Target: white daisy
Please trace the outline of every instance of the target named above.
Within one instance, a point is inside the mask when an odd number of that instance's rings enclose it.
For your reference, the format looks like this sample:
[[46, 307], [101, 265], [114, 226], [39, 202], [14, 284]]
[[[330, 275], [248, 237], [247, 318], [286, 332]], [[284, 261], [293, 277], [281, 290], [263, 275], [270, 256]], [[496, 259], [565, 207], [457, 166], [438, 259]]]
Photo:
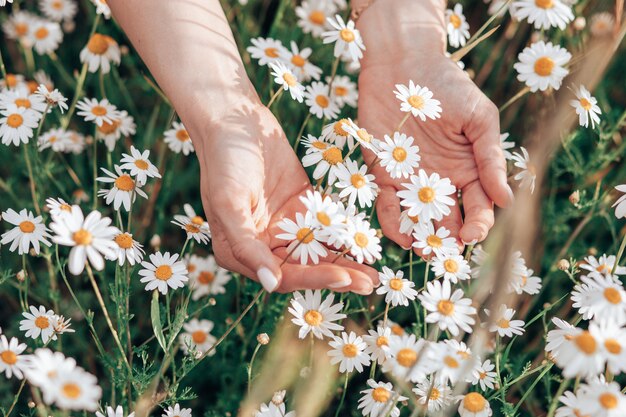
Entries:
[[108, 5], [106, 0], [91, 0], [91, 1], [96, 7], [96, 13], [100, 15], [104, 16], [105, 19], [110, 19], [111, 15], [111, 11], [109, 6]]
[[337, 171], [337, 180], [333, 185], [337, 188], [342, 189], [339, 195], [340, 198], [348, 197], [348, 205], [354, 205], [358, 197], [359, 207], [371, 207], [378, 193], [378, 187], [374, 182], [375, 176], [367, 173], [368, 167], [364, 164], [359, 168], [357, 161], [353, 161], [348, 158], [344, 163], [339, 165]]
[[157, 169], [149, 159], [150, 151], [148, 150], [141, 152], [131, 145], [131, 155], [123, 153], [123, 157], [120, 161], [120, 168], [128, 171], [131, 176], [136, 177], [137, 185], [142, 186], [146, 183], [148, 177], [153, 178], [162, 178]]
[[494, 389], [497, 375], [495, 371], [495, 366], [490, 360], [486, 360], [482, 363], [472, 370], [470, 381], [473, 385], [480, 385], [481, 390], [485, 391], [488, 389]]
[[168, 145], [171, 150], [176, 153], [183, 153], [186, 157], [190, 153], [195, 151], [193, 144], [188, 133], [183, 124], [178, 122], [174, 121], [171, 129], [164, 132], [164, 140]]
[[44, 19], [38, 19], [32, 23], [29, 35], [31, 44], [33, 45], [33, 48], [38, 54], [43, 55], [49, 54], [55, 51], [59, 46], [63, 38], [63, 33], [60, 25], [56, 22], [48, 21]]
[[[622, 184], [614, 187], [619, 191], [625, 194], [619, 197], [611, 207], [615, 207], [615, 215], [618, 219], [622, 218], [626, 218], [626, 188], [626, 184]], [[626, 267], [618, 267], [618, 269], [623, 268], [625, 272], [621, 273], [626, 275]]]
[[173, 407], [171, 406], [164, 410], [164, 414], [162, 414], [162, 417], [190, 417], [192, 416], [192, 412], [191, 408], [181, 408], [179, 404], [177, 402]]
[[376, 330], [369, 330], [368, 335], [364, 335], [363, 339], [367, 345], [365, 352], [368, 353], [373, 361], [377, 361], [379, 364], [383, 364], [389, 352], [389, 339], [391, 336], [391, 328], [389, 327], [378, 326]]
[[404, 133], [394, 132], [393, 138], [387, 135], [384, 136], [384, 141], [380, 141], [378, 144], [380, 151], [377, 156], [380, 158], [380, 165], [385, 168], [392, 178], [407, 178], [414, 173], [415, 169], [419, 167], [419, 162], [421, 158], [419, 154], [419, 147], [413, 144], [414, 140], [413, 137], [405, 135]]
[[287, 50], [279, 40], [268, 38], [267, 39], [259, 37], [251, 39], [251, 46], [248, 46], [246, 49], [253, 59], [257, 59], [259, 61], [259, 65], [267, 65], [270, 63], [280, 61], [282, 55], [283, 57]]
[[331, 348], [327, 354], [331, 357], [330, 361], [332, 365], [339, 363], [339, 373], [349, 373], [356, 369], [358, 373], [363, 372], [363, 366], [368, 366], [370, 363], [370, 357], [365, 351], [367, 346], [361, 337], [352, 332], [348, 333], [342, 332], [340, 337], [335, 336], [329, 343]]
[[433, 99], [433, 93], [426, 87], [421, 87], [410, 80], [408, 86], [400, 84], [395, 85], [396, 89], [395, 94], [397, 99], [401, 101], [401, 111], [405, 112], [409, 112], [415, 117], [419, 117], [422, 121], [426, 121], [426, 117], [434, 120], [440, 117], [442, 110], [440, 101]]
[[58, 89], [52, 89], [52, 87], [49, 89], [45, 84], [40, 84], [37, 89], [35, 95], [43, 98], [49, 106], [53, 107], [57, 106], [62, 113], [69, 108], [66, 103], [67, 98], [62, 95]]
[[39, 0], [39, 7], [43, 14], [48, 18], [55, 21], [60, 22], [64, 20], [71, 21], [76, 14], [78, 10], [77, 4], [72, 0]]
[[133, 117], [128, 114], [126, 110], [118, 110], [111, 124], [105, 121], [104, 120], [101, 126], [97, 126], [96, 131], [96, 138], [105, 142], [106, 145], [109, 152], [113, 152], [116, 142], [123, 136], [129, 136], [136, 133], [136, 126]]
[[514, 180], [520, 181], [520, 188], [529, 188], [532, 194], [535, 188], [536, 174], [536, 170], [534, 164], [530, 162], [530, 157], [527, 150], [523, 147], [519, 147], [522, 153], [517, 152], [513, 152], [512, 162], [514, 160], [514, 166], [522, 170], [514, 176]]
[[[342, 75], [335, 75], [334, 79], [332, 79], [332, 87], [331, 96], [340, 107], [347, 105], [354, 108], [357, 108], [358, 92], [356, 83], [351, 80], [350, 77]], [[331, 77], [326, 77], [326, 82], [330, 85], [331, 81]]]
[[512, 15], [518, 20], [528, 19], [528, 24], [534, 24], [535, 29], [542, 29], [546, 30], [552, 27], [557, 27], [561, 30], [565, 29], [568, 23], [574, 20], [574, 15], [570, 6], [559, 0], [516, 0], [511, 4]]
[[465, 45], [466, 40], [470, 38], [469, 26], [463, 13], [463, 5], [459, 3], [454, 6], [454, 9], [446, 9], [445, 15], [447, 26], [448, 40], [450, 45], [455, 48], [458, 48]]
[[307, 86], [304, 95], [306, 105], [309, 106], [309, 111], [314, 115], [320, 119], [325, 118], [332, 119], [336, 118], [339, 112], [339, 108], [337, 104], [329, 95], [328, 85], [317, 81], [315, 81]]
[[322, 130], [321, 140], [334, 144], [342, 150], [347, 141], [349, 149], [351, 149], [354, 147], [354, 139], [344, 128], [344, 123], [348, 123], [350, 119], [341, 119], [325, 125]]
[[141, 244], [133, 239], [133, 235], [129, 233], [118, 233], [113, 239], [117, 246], [115, 256], [105, 259], [113, 261], [118, 261], [119, 265], [122, 266], [127, 262], [131, 265], [141, 262], [145, 253]]
[[581, 415], [597, 417], [618, 417], [626, 414], [626, 396], [621, 391], [620, 385], [616, 382], [588, 381], [587, 383], [580, 386], [578, 392], [578, 403]]
[[[35, 22], [39, 17], [27, 11], [21, 10], [13, 10], [8, 19], [3, 24], [3, 30], [7, 38], [18, 40], [23, 45], [30, 48], [32, 45], [29, 35]], [[11, 88], [15, 86], [19, 80], [17, 76], [7, 74], [7, 78], [3, 85]]]
[[517, 271], [513, 270], [512, 277], [513, 278], [509, 284], [509, 293], [514, 292], [521, 296], [522, 293], [526, 293], [530, 295], [538, 294], [542, 287], [542, 282], [541, 278], [537, 276], [533, 276], [534, 272], [532, 269], [524, 267], [522, 272]]
[[287, 218], [283, 219], [279, 224], [280, 229], [286, 232], [276, 235], [276, 238], [290, 241], [287, 250], [295, 260], [299, 259], [302, 265], [307, 264], [309, 257], [314, 264], [319, 263], [319, 257], [325, 257], [328, 253], [321, 243], [320, 233], [320, 229], [313, 227], [313, 220], [311, 212], [307, 212], [306, 214], [296, 213], [295, 222]]
[[453, 391], [448, 385], [448, 384], [433, 378], [427, 378], [422, 381], [418, 382], [416, 386], [412, 391], [417, 395], [418, 403], [423, 406], [427, 404], [428, 413], [435, 413], [445, 408], [451, 404], [453, 399]]
[[149, 256], [150, 260], [141, 262], [143, 269], [138, 272], [142, 277], [140, 281], [146, 284], [145, 290], [150, 291], [156, 289], [163, 294], [167, 294], [169, 288], [173, 289], [181, 288], [188, 280], [188, 272], [186, 266], [182, 261], [178, 260], [179, 254], [174, 254], [157, 252]]
[[330, 293], [322, 302], [321, 300], [322, 294], [321, 290], [306, 290], [304, 298], [300, 292], [294, 292], [288, 311], [293, 315], [292, 322], [300, 327], [299, 334], [299, 338], [304, 339], [310, 331], [316, 337], [322, 340], [324, 336], [333, 338], [333, 331], [342, 331], [345, 327], [333, 322], [347, 318], [345, 314], [339, 313], [345, 305], [341, 302], [333, 305], [334, 298], [334, 294]]
[[[346, 133], [351, 137], [355, 139], [361, 146], [367, 149], [377, 152], [379, 151], [378, 145], [380, 141], [372, 135], [365, 129], [360, 127], [350, 119], [346, 119], [348, 121], [343, 123], [343, 128]], [[352, 150], [352, 142], [350, 142], [350, 146]]]
[[602, 350], [607, 362], [606, 366], [609, 371], [616, 375], [626, 371], [626, 329], [609, 318], [608, 319], [590, 323], [590, 326], [597, 327], [597, 333], [601, 340]]
[[113, 184], [112, 189], [102, 189], [98, 191], [98, 196], [103, 196], [107, 205], [113, 204], [114, 210], [119, 210], [122, 205], [126, 211], [131, 211], [131, 205], [135, 200], [136, 196], [138, 195], [144, 198], [148, 197], [133, 178], [122, 170], [118, 165], [114, 165], [115, 173], [111, 172], [104, 168], [100, 169], [107, 175], [104, 177], [97, 177], [96, 180], [106, 184]]
[[437, 369], [436, 379], [443, 381], [450, 381], [453, 385], [462, 379], [466, 379], [471, 372], [478, 364], [479, 360], [471, 351], [464, 342], [460, 342], [453, 339], [447, 339], [436, 344], [437, 352], [435, 356], [437, 363], [436, 367]]
[[394, 307], [400, 305], [409, 306], [409, 300], [414, 300], [417, 295], [417, 291], [414, 289], [415, 283], [409, 280], [403, 278], [404, 272], [400, 270], [395, 273], [389, 268], [383, 265], [383, 271], [379, 272], [380, 286], [375, 292], [380, 295], [386, 294], [385, 299], [385, 303], [390, 304]]
[[[437, 257], [443, 257], [448, 254], [453, 254], [458, 253], [458, 248], [455, 237], [450, 237], [450, 231], [444, 227], [439, 227], [436, 231], [432, 222], [425, 222], [417, 225], [414, 229], [413, 236], [415, 240], [412, 246], [420, 250], [426, 256], [433, 254]], [[448, 262], [449, 266], [453, 267], [452, 262]]]
[[26, 332], [24, 337], [29, 337], [33, 339], [41, 338], [44, 344], [47, 344], [50, 339], [56, 340], [55, 331], [52, 318], [56, 315], [53, 310], [48, 310], [43, 306], [36, 307], [31, 305], [29, 308], [30, 312], [23, 312], [22, 314], [25, 319], [20, 321], [20, 330]]
[[7, 109], [0, 110], [0, 137], [1, 143], [8, 146], [11, 145], [18, 146], [22, 143], [27, 144], [33, 136], [33, 130], [37, 128], [39, 117], [36, 113], [22, 107], [18, 107], [14, 105], [10, 105]]
[[56, 129], [51, 129], [43, 134], [40, 135], [38, 141], [38, 147], [39, 151], [46, 150], [44, 149], [51, 148], [55, 152], [66, 152], [70, 143], [70, 133], [62, 129], [58, 128]]
[[400, 233], [411, 235], [417, 226], [422, 223], [421, 219], [417, 216], [408, 216], [408, 210], [402, 210], [400, 217]]
[[590, 27], [590, 31], [593, 36], [598, 37], [602, 37], [611, 35], [615, 26], [615, 19], [613, 15], [609, 12], [601, 12], [599, 13], [595, 13], [591, 18]]
[[354, 257], [360, 264], [364, 262], [371, 264], [382, 257], [381, 254], [382, 249], [380, 245], [380, 240], [375, 229], [373, 229], [368, 221], [359, 217], [355, 217], [349, 222], [346, 241], [346, 246], [350, 248], [350, 255]]
[[106, 98], [99, 101], [96, 99], [84, 98], [78, 102], [76, 107], [79, 110], [76, 115], [83, 116], [86, 122], [93, 121], [98, 126], [102, 126], [104, 122], [112, 124], [119, 118], [118, 111], [115, 106], [110, 103]]
[[330, 28], [327, 21], [328, 18], [335, 14], [337, 10], [335, 5], [331, 2], [326, 0], [304, 0], [300, 5], [295, 8], [295, 12], [298, 19], [297, 23], [304, 33], [310, 33], [314, 36], [320, 38], [324, 32]]
[[461, 280], [466, 280], [470, 279], [470, 274], [471, 270], [467, 261], [455, 250], [451, 250], [449, 252], [436, 256], [432, 263], [433, 272], [435, 276], [450, 280], [452, 283], [456, 283]]
[[423, 306], [429, 313], [426, 318], [426, 323], [436, 323], [442, 331], [449, 330], [451, 334], [455, 336], [459, 335], [459, 329], [469, 333], [473, 332], [471, 325], [475, 324], [475, 320], [471, 316], [476, 314], [476, 310], [472, 305], [472, 300], [468, 298], [463, 298], [464, 294], [462, 289], [456, 289], [453, 293], [449, 280], [433, 281], [427, 283], [426, 290], [418, 295]]
[[327, 183], [331, 185], [335, 182], [339, 168], [342, 164], [344, 158], [341, 149], [335, 146], [328, 146], [326, 149], [310, 148], [314, 150], [302, 158], [302, 163], [304, 167], [316, 165], [313, 175], [314, 179], [318, 180], [324, 177], [328, 173]]
[[[197, 300], [204, 296], [211, 295], [221, 294], [225, 293], [225, 286], [231, 279], [230, 273], [226, 269], [219, 267], [213, 255], [209, 255], [203, 258], [192, 254], [187, 264], [189, 274], [189, 286], [192, 291], [192, 299]], [[193, 271], [191, 266], [193, 264]]]
[[[96, 413], [96, 417], [124, 417], [124, 411], [122, 407], [118, 405], [115, 409], [109, 405], [106, 409], [106, 415], [97, 411]], [[128, 413], [127, 417], [134, 417], [135, 413], [133, 412], [129, 414]]]
[[[579, 268], [593, 272], [597, 272], [606, 275], [611, 275], [612, 273], [616, 275], [626, 275], [626, 267], [620, 266], [615, 267], [615, 262], [616, 258], [615, 255], [608, 255], [604, 254], [598, 258], [594, 256], [590, 255], [585, 257], [583, 262], [580, 263]], [[617, 186], [619, 187], [623, 187], [626, 193], [626, 186]], [[612, 272], [614, 268], [615, 268], [615, 272]]]
[[[500, 337], [513, 337], [513, 335], [521, 335], [525, 332], [524, 328], [525, 322], [522, 320], [511, 320], [516, 311], [502, 304], [490, 320], [491, 323], [489, 327], [489, 332], [497, 332]], [[486, 316], [491, 316], [490, 311], [485, 309]]]
[[579, 329], [557, 318], [553, 318], [552, 321], [558, 328], [548, 332], [545, 350], [550, 353], [553, 360], [562, 370], [563, 376], [570, 378], [577, 376], [590, 378], [599, 375], [604, 369], [605, 360], [600, 343], [601, 338], [597, 331], [596, 327], [590, 325], [589, 330]]
[[430, 343], [424, 339], [416, 339], [416, 336], [412, 334], [406, 334], [402, 336], [393, 336], [389, 338], [389, 355], [383, 365], [383, 372], [389, 372], [395, 377], [404, 380], [415, 382], [422, 381], [429, 374], [433, 371], [433, 356], [435, 352]]
[[305, 82], [309, 81], [310, 79], [319, 80], [322, 72], [321, 68], [314, 65], [308, 60], [312, 52], [312, 48], [305, 48], [300, 50], [295, 42], [291, 41], [290, 45], [292, 50], [285, 49], [281, 57], [285, 63], [286, 62], [299, 79]]
[[62, 215], [67, 214], [71, 214], [72, 206], [60, 198], [54, 199], [56, 198], [47, 198], [46, 201], [46, 207], [49, 211], [52, 218], [54, 219]]
[[392, 383], [377, 382], [373, 379], [367, 379], [368, 389], [361, 391], [362, 396], [359, 400], [357, 409], [361, 409], [363, 417], [383, 417], [387, 416], [394, 417], [399, 417], [400, 411], [398, 407], [392, 404], [408, 400], [408, 398], [400, 395], [394, 389]]
[[[199, 320], [194, 318], [183, 325], [184, 332], [180, 334], [179, 338], [181, 346], [185, 354], [190, 354], [194, 353], [198, 358], [206, 352], [214, 345], [217, 340], [210, 332], [213, 330], [214, 324], [211, 320]], [[213, 350], [210, 355], [214, 354], [216, 350]]]
[[36, 217], [29, 211], [23, 208], [18, 214], [14, 209], [9, 209], [2, 213], [2, 219], [15, 226], [10, 230], [1, 235], [0, 243], [4, 245], [11, 243], [9, 249], [12, 253], [17, 249], [19, 255], [28, 254], [30, 247], [32, 246], [36, 254], [40, 254], [40, 243], [50, 247], [51, 243], [46, 239], [51, 237], [40, 215]]
[[14, 374], [17, 379], [23, 379], [25, 369], [27, 365], [26, 357], [22, 354], [27, 346], [24, 342], [20, 344], [16, 338], [13, 338], [9, 341], [5, 335], [0, 335], [0, 373], [4, 373], [7, 378], [11, 378]]
[[564, 405], [558, 408], [555, 413], [555, 417], [575, 417], [580, 416], [579, 401], [578, 397], [570, 391], [566, 391], [564, 394], [559, 397], [559, 401]]
[[406, 190], [397, 191], [401, 206], [409, 208], [408, 215], [413, 216], [419, 216], [422, 221], [426, 222], [430, 220], [434, 220], [438, 221], [451, 213], [450, 207], [455, 205], [455, 201], [449, 196], [456, 194], [456, 187], [452, 184], [448, 178], [440, 178], [439, 174], [433, 172], [429, 177], [424, 170], [420, 169], [417, 176], [415, 174], [410, 176], [411, 183], [402, 183]]
[[472, 392], [460, 397], [460, 404], [458, 410], [461, 417], [489, 417], [492, 415], [492, 411], [489, 402], [480, 394], [476, 392]]
[[579, 117], [579, 125], [587, 128], [591, 119], [592, 128], [595, 128], [595, 124], [599, 124], [601, 111], [599, 106], [597, 105], [597, 101], [595, 97], [591, 96], [591, 93], [581, 84], [578, 89], [574, 91], [574, 92], [578, 100], [571, 100], [570, 103], [575, 110]]
[[87, 63], [89, 72], [96, 73], [100, 68], [103, 74], [109, 73], [112, 64], [119, 65], [121, 61], [121, 55], [119, 47], [116, 41], [109, 36], [97, 33], [94, 33], [89, 40], [86, 46], [80, 51], [80, 63]]
[[42, 389], [43, 399], [46, 404], [52, 404], [55, 400], [57, 384], [57, 379], [59, 375], [73, 371], [76, 367], [76, 361], [72, 358], [67, 358], [60, 352], [54, 352], [46, 348], [40, 348], [35, 351], [33, 355], [29, 355], [24, 371], [26, 377], [30, 384]]
[[287, 66], [281, 62], [275, 62], [269, 64], [272, 71], [272, 75], [275, 77], [274, 82], [280, 85], [285, 91], [289, 91], [292, 99], [296, 100], [299, 102], [303, 102], [304, 86], [299, 82], [297, 78]]
[[[285, 403], [281, 401], [277, 406], [273, 399], [272, 401], [267, 404], [261, 404], [260, 409], [254, 415], [254, 417], [296, 417], [295, 411], [286, 412]], [[173, 416], [167, 416], [170, 417], [175, 417]]]
[[345, 239], [347, 230], [346, 219], [342, 212], [341, 203], [334, 202], [330, 196], [323, 196], [317, 191], [313, 191], [307, 190], [306, 197], [301, 195], [300, 199], [311, 215], [313, 228], [320, 228], [319, 240], [325, 242], [330, 245], [338, 247], [342, 246]]
[[363, 51], [365, 48], [359, 31], [355, 27], [355, 23], [351, 20], [345, 23], [341, 16], [337, 14], [334, 19], [329, 17], [327, 20], [334, 30], [327, 31], [322, 33], [323, 41], [324, 44], [335, 43], [334, 52], [334, 56], [338, 57], [345, 53], [349, 54], [353, 62], [358, 62], [363, 56]]
[[32, 94], [26, 85], [21, 85], [16, 88], [5, 90], [0, 93], [0, 108], [6, 109], [12, 105], [14, 105], [18, 108], [25, 108], [29, 114], [31, 112], [38, 122], [47, 106], [44, 98], [36, 94]]
[[571, 54], [565, 49], [550, 42], [538, 41], [525, 48], [518, 56], [519, 62], [515, 63], [514, 67], [518, 73], [517, 77], [519, 81], [523, 82], [530, 88], [531, 92], [544, 91], [551, 87], [557, 90], [560, 88], [563, 78], [570, 72], [564, 66], [568, 64], [571, 58]]
[[612, 276], [608, 276], [597, 272], [591, 272], [586, 276], [581, 276], [581, 284], [577, 284], [571, 294], [571, 298], [573, 302], [573, 307], [577, 308], [583, 319], [588, 320], [595, 318], [609, 318], [621, 324], [626, 322], [626, 293], [620, 281], [616, 281]]

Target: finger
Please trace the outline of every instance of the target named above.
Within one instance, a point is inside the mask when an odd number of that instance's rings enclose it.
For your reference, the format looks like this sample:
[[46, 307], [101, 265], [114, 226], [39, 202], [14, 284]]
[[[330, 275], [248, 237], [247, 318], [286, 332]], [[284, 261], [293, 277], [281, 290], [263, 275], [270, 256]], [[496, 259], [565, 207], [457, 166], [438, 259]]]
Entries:
[[491, 200], [501, 207], [509, 206], [513, 200], [513, 193], [507, 182], [506, 163], [500, 144], [500, 134], [499, 113], [497, 107], [483, 95], [475, 108], [470, 122], [464, 129], [464, 134], [472, 144], [480, 181], [484, 190]]
[[377, 213], [377, 217], [381, 226], [384, 235], [405, 249], [410, 248], [412, 240], [410, 235], [407, 235], [400, 232], [400, 201], [396, 194], [396, 190], [392, 186], [384, 185], [381, 189], [376, 206]]
[[455, 195], [451, 196], [455, 201], [454, 206], [450, 207], [451, 211], [448, 216], [443, 217], [443, 219], [435, 223], [435, 228], [444, 227], [450, 231], [450, 236], [456, 238], [458, 246], [461, 252], [463, 248], [463, 243], [460, 237], [459, 233], [463, 224], [463, 220], [457, 196]]
[[494, 216], [493, 203], [483, 189], [479, 181], [474, 181], [468, 185], [462, 190], [462, 194], [465, 217], [465, 221], [460, 231], [460, 237], [466, 244], [475, 243], [484, 240], [494, 223]]

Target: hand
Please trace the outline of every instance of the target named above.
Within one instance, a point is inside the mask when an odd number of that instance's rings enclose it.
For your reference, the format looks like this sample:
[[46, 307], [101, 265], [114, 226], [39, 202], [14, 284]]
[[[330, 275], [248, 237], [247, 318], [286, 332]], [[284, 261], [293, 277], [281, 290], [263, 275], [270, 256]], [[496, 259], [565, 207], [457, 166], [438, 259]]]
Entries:
[[[385, 134], [392, 135], [405, 115], [400, 109], [400, 102], [394, 96], [395, 84], [408, 85], [410, 79], [417, 84], [428, 87], [441, 103], [442, 110], [441, 119], [423, 122], [411, 115], [400, 131], [414, 138], [420, 149], [421, 160], [419, 168], [423, 168], [427, 173], [437, 172], [443, 177], [448, 177], [462, 194], [464, 220], [457, 200], [450, 215], [444, 218], [437, 226], [443, 226], [464, 243], [483, 241], [494, 222], [493, 202], [502, 207], [509, 205], [514, 195], [507, 183], [506, 164], [500, 145], [499, 113], [497, 108], [473, 83], [468, 76], [450, 59], [444, 56], [439, 47], [432, 47], [429, 52], [396, 54], [390, 54], [398, 58], [393, 60], [368, 56], [359, 79], [359, 124], [376, 137], [382, 139]], [[371, 169], [381, 189], [377, 206], [377, 214], [385, 235], [403, 247], [409, 248], [413, 238], [399, 232], [400, 204], [396, 192], [405, 188], [400, 184], [410, 182], [406, 179], [391, 179], [386, 170], [378, 165]], [[375, 155], [368, 153], [365, 160], [371, 164]]]
[[[291, 243], [274, 237], [281, 231], [276, 224], [283, 218], [294, 218], [296, 212], [304, 212], [304, 207], [298, 198], [312, 187], [304, 170], [273, 114], [260, 103], [246, 100], [245, 104], [239, 103], [222, 116], [219, 123], [209, 123], [203, 132], [190, 129], [191, 137], [207, 139], [193, 142], [201, 145], [196, 147], [201, 166], [201, 189], [203, 205], [212, 231], [213, 247], [218, 265], [260, 281], [268, 291], [288, 292], [301, 289], [314, 289], [331, 288], [337, 291], [351, 291], [365, 295], [372, 292], [374, 283], [378, 283], [378, 275], [374, 269], [343, 258], [331, 263], [337, 255], [332, 254], [317, 265], [301, 265], [289, 256], [285, 246]], [[264, 272], [259, 275], [261, 268], [267, 268], [271, 274]], [[287, 262], [280, 266], [288, 256]]]

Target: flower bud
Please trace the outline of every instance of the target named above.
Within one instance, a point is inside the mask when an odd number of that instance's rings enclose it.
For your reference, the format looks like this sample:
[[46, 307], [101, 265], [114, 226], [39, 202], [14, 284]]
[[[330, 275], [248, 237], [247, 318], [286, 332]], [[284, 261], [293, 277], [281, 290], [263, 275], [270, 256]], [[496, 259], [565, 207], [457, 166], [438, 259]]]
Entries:
[[160, 247], [161, 243], [161, 239], [159, 235], [157, 234], [155, 234], [150, 240], [150, 245], [153, 249], [158, 250]]
[[570, 203], [575, 206], [577, 206], [580, 201], [580, 194], [579, 190], [576, 190], [570, 194], [569, 199]]
[[257, 339], [258, 343], [262, 345], [265, 345], [269, 344], [270, 340], [270, 339], [267, 333], [262, 333], [257, 335]]
[[574, 20], [573, 25], [576, 30], [581, 31], [585, 29], [586, 25], [586, 21], [585, 17], [581, 16], [579, 16]]
[[20, 282], [24, 282], [26, 278], [26, 271], [22, 269], [23, 270], [18, 271], [16, 275], [16, 279]]
[[274, 405], [278, 406], [284, 402], [284, 399], [286, 392], [285, 390], [283, 390], [275, 392], [271, 400]]
[[570, 262], [566, 259], [560, 259], [557, 264], [557, 268], [562, 271], [565, 271], [569, 269], [570, 267]]

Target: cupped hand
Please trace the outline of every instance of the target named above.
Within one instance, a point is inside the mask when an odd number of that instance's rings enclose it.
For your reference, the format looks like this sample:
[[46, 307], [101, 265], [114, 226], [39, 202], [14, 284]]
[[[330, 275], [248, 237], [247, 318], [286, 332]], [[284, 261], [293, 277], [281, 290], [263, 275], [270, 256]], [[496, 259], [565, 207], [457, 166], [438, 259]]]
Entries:
[[[404, 59], [396, 61], [370, 59], [360, 74], [358, 123], [376, 137], [382, 139], [385, 134], [392, 136], [406, 114], [400, 111], [400, 102], [393, 93], [396, 84], [408, 85], [410, 80], [431, 90], [434, 98], [441, 102], [441, 118], [434, 120], [428, 119], [424, 122], [411, 116], [401, 128], [402, 132], [413, 137], [420, 150], [421, 159], [419, 167], [428, 173], [437, 172], [443, 177], [448, 177], [461, 193], [463, 214], [457, 200], [450, 215], [441, 220], [437, 226], [444, 226], [464, 244], [483, 240], [494, 223], [493, 203], [503, 207], [511, 204], [513, 196], [507, 181], [505, 160], [500, 145], [499, 113], [497, 108], [475, 85], [464, 71], [435, 48], [429, 55], [407, 53]], [[412, 243], [412, 236], [400, 233], [400, 202], [395, 192], [405, 188], [400, 184], [410, 182], [406, 179], [392, 179], [381, 165], [371, 167], [381, 191], [377, 205], [377, 213], [384, 235], [407, 249]], [[366, 153], [365, 158], [370, 165], [375, 159], [372, 153]]]
[[302, 289], [314, 289], [331, 288], [337, 291], [351, 291], [361, 294], [370, 294], [379, 277], [374, 269], [343, 258], [335, 259], [336, 255], [331, 255], [316, 265], [301, 265], [289, 256], [286, 247], [290, 242], [275, 238], [281, 231], [276, 224], [285, 217], [293, 219], [296, 212], [304, 213], [305, 209], [299, 198], [312, 186], [300, 162], [292, 149], [275, 117], [266, 107], [257, 102], [250, 101], [227, 110], [218, 123], [210, 123], [204, 132], [190, 130], [191, 137], [206, 138], [201, 142], [195, 141], [201, 168], [201, 190], [203, 204], [213, 236], [213, 249], [218, 263], [223, 267], [260, 281], [268, 291], [287, 292]]

